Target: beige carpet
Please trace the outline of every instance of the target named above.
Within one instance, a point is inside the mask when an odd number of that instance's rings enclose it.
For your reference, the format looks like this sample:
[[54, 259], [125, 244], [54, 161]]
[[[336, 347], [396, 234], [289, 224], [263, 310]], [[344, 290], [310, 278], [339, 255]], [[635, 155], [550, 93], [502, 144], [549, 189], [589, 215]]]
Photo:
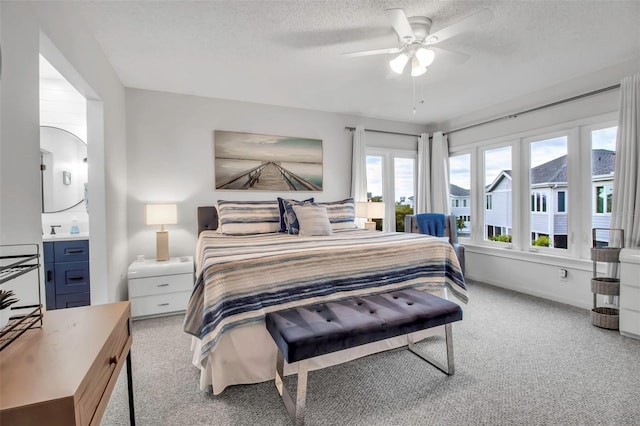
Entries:
[[[464, 320], [453, 326], [456, 374], [448, 377], [407, 351], [401, 349], [370, 356], [341, 365], [309, 373], [309, 383], [306, 420], [309, 425], [640, 425], [640, 341], [621, 336], [618, 332], [600, 329], [591, 325], [588, 311], [528, 296], [479, 283], [469, 282], [470, 303], [464, 307]], [[218, 396], [199, 390], [198, 372], [191, 364], [190, 337], [181, 330], [182, 316], [133, 321], [133, 345], [132, 350], [136, 419], [138, 425], [289, 425], [290, 421], [272, 382], [231, 387]], [[103, 425], [128, 425], [126, 378], [124, 368], [103, 419]], [[443, 348], [443, 339], [436, 338], [425, 343], [433, 352]]]

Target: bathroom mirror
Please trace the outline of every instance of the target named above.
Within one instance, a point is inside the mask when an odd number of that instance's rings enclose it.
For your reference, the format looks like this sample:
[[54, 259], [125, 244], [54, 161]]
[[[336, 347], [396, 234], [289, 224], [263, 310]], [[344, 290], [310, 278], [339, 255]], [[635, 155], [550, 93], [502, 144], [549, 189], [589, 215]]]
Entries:
[[83, 202], [85, 198], [86, 186], [88, 176], [87, 163], [87, 145], [75, 135], [65, 130], [49, 126], [40, 126], [41, 181], [42, 213], [49, 213], [57, 212], [69, 209]]

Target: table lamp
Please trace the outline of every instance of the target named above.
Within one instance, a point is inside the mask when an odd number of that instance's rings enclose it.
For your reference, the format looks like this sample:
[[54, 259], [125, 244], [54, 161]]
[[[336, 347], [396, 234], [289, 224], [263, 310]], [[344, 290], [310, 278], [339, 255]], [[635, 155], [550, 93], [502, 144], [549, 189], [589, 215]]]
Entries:
[[156, 258], [157, 261], [164, 261], [169, 260], [169, 248], [168, 231], [164, 229], [164, 225], [177, 224], [177, 204], [147, 204], [145, 207], [145, 221], [146, 225], [160, 225], [161, 229], [156, 234], [157, 239]]
[[374, 219], [384, 219], [385, 207], [384, 202], [356, 202], [355, 211], [355, 216], [368, 219], [365, 223], [365, 229], [372, 230], [376, 230], [376, 223], [371, 220]]

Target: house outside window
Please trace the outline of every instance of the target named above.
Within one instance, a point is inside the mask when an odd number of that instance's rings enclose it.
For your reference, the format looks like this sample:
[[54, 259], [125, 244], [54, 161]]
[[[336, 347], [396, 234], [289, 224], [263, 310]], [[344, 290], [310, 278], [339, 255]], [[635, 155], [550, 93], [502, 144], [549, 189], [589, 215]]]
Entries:
[[613, 188], [613, 184], [615, 169], [615, 155], [617, 131], [617, 127], [594, 127], [589, 130], [589, 135], [591, 139], [591, 180], [593, 184], [591, 216], [592, 228], [597, 228], [595, 246], [600, 247], [608, 245], [612, 208]]
[[[525, 132], [513, 139], [508, 135], [494, 140], [480, 141], [473, 147], [461, 145], [459, 151], [453, 145], [450, 161], [470, 152], [471, 175], [469, 213], [456, 213], [457, 217], [475, 214], [477, 230], [468, 237], [471, 243], [491, 247], [497, 241], [504, 241], [513, 235], [513, 243], [507, 247], [526, 256], [536, 253], [553, 253], [583, 259], [590, 259], [592, 242], [599, 246], [607, 245], [612, 212], [614, 171], [617, 128], [614, 113], [589, 118]], [[597, 228], [596, 241], [571, 236], [591, 235], [592, 228]], [[511, 175], [518, 187], [511, 188]], [[516, 222], [516, 228], [512, 228], [511, 215]]]
[[511, 243], [511, 234], [501, 231], [511, 229], [512, 225], [512, 213], [513, 205], [511, 168], [512, 169], [512, 146], [506, 146], [498, 148], [483, 150], [484, 190], [484, 213], [485, 239], [502, 243]]
[[[569, 218], [567, 214], [558, 215], [558, 208], [552, 204], [559, 199], [559, 191], [565, 192], [569, 185], [568, 135], [560, 133], [543, 139], [534, 139], [529, 144], [530, 151], [529, 160], [530, 164], [529, 177], [529, 183], [532, 196], [531, 200], [530, 233], [535, 237], [530, 241], [531, 246], [540, 247], [548, 247], [558, 249], [567, 249], [567, 237], [569, 230]], [[566, 203], [562, 208], [566, 210]]]
[[457, 217], [457, 229], [459, 238], [471, 238], [472, 225], [470, 220], [471, 198], [470, 190], [471, 174], [471, 155], [468, 153], [449, 157], [449, 168], [450, 196], [452, 200], [452, 209], [451, 214]]

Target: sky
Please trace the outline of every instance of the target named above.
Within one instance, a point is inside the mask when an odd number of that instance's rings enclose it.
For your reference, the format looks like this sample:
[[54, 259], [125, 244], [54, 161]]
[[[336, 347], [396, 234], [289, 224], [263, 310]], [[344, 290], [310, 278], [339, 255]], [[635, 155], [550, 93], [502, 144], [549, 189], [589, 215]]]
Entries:
[[[416, 164], [414, 159], [410, 158], [394, 158], [394, 194], [395, 201], [400, 201], [401, 197], [407, 198], [414, 195], [414, 189], [415, 185], [414, 180]], [[371, 192], [372, 196], [382, 195], [383, 187], [383, 157], [379, 156], [367, 156], [367, 192]]]

